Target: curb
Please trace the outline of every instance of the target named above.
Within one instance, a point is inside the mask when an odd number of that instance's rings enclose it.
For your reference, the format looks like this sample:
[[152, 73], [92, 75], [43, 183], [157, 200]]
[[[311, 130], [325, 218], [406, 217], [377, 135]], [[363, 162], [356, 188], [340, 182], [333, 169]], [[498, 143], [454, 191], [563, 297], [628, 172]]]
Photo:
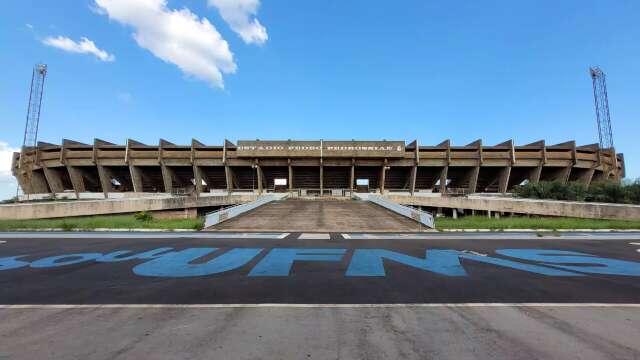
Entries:
[[640, 232], [640, 229], [437, 229], [438, 231], [443, 232], [604, 232], [602, 233], [611, 232]]

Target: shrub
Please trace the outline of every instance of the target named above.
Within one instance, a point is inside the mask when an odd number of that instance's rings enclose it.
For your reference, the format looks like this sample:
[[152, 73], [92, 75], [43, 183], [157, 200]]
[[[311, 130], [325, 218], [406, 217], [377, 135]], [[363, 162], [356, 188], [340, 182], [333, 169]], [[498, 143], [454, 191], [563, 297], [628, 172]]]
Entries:
[[623, 183], [615, 181], [603, 181], [595, 182], [588, 186], [580, 182], [574, 182], [564, 183], [560, 181], [541, 181], [534, 183], [528, 183], [514, 187], [514, 196], [522, 198], [549, 199], [560, 200], [601, 202], [614, 203], [625, 203], [640, 204], [640, 179], [634, 182], [630, 183]]
[[66, 221], [61, 224], [61, 229], [64, 231], [71, 231], [75, 228], [74, 227], [72, 224], [68, 223]]
[[139, 221], [143, 221], [147, 222], [153, 220], [153, 216], [150, 212], [146, 211], [143, 211], [136, 213], [134, 216], [135, 219]]

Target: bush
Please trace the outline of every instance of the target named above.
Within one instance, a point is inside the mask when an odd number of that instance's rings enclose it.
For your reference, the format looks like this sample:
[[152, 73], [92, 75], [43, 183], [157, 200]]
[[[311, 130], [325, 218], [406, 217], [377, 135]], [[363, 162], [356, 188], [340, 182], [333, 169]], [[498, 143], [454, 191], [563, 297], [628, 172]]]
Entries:
[[522, 198], [547, 199], [560, 200], [581, 201], [640, 204], [640, 180], [630, 183], [624, 183], [613, 181], [603, 181], [595, 182], [588, 186], [580, 182], [573, 182], [565, 183], [557, 181], [542, 181], [535, 183], [528, 183], [514, 187], [514, 196]]
[[146, 211], [143, 211], [136, 213], [134, 216], [135, 219], [139, 221], [143, 221], [147, 222], [153, 220], [153, 216], [150, 212]]

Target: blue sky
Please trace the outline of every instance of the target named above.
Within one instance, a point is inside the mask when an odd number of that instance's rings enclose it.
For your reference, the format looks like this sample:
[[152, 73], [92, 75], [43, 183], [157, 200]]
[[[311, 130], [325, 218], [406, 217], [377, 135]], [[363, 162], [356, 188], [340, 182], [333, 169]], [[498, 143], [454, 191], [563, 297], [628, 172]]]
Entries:
[[[489, 145], [513, 138], [519, 145], [545, 138], [549, 144], [575, 139], [580, 145], [598, 142], [588, 66], [599, 65], [607, 74], [616, 150], [625, 153], [628, 177], [640, 177], [640, 151], [635, 145], [640, 115], [640, 2], [634, 1], [395, 1], [174, 0], [68, 0], [48, 1], [7, 1], [0, 16], [0, 153], [21, 145], [32, 64], [41, 61], [49, 65], [39, 139], [58, 144], [63, 137], [90, 143], [95, 137], [122, 144], [127, 137], [155, 145], [159, 138], [186, 145], [194, 137], [205, 143], [221, 144], [224, 139], [394, 139], [436, 144], [449, 137], [454, 144], [466, 144], [480, 137]], [[15, 186], [7, 171], [6, 159], [0, 167], [0, 199], [15, 192]]]

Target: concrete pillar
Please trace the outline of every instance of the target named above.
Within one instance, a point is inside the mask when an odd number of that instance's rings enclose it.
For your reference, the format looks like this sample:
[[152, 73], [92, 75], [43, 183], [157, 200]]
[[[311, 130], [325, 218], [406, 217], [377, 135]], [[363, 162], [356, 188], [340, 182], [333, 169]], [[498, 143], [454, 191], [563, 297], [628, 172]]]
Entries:
[[445, 166], [440, 173], [439, 179], [440, 183], [440, 187], [439, 191], [443, 194], [446, 193], [446, 188], [447, 184], [446, 183], [448, 175], [448, 166]]
[[352, 191], [354, 190], [355, 182], [355, 164], [353, 159], [352, 162], [350, 174], [350, 190]]
[[113, 191], [113, 186], [111, 182], [111, 178], [112, 176], [111, 171], [107, 168], [103, 166], [99, 165], [97, 165], [98, 173], [103, 193], [105, 198], [108, 198], [108, 193]]
[[503, 168], [500, 172], [498, 183], [498, 188], [499, 188], [498, 192], [502, 193], [506, 193], [508, 189], [509, 180], [511, 172], [511, 166], [510, 166]]
[[379, 189], [381, 194], [384, 194], [385, 187], [386, 173], [386, 165], [383, 165], [382, 170], [381, 168], [381, 173], [379, 181]]
[[492, 216], [492, 214], [490, 210], [487, 211], [487, 215], [490, 219]]
[[264, 193], [263, 192], [263, 183], [262, 181], [263, 177], [260, 165], [256, 164], [256, 166], [255, 170], [257, 173], [258, 192], [260, 194]]
[[453, 208], [455, 209], [452, 209], [452, 213], [453, 219], [457, 219], [458, 217], [457, 209]]
[[167, 193], [172, 193], [173, 191], [173, 181], [175, 174], [173, 170], [169, 167], [163, 164], [161, 164], [161, 169], [163, 180], [164, 187], [164, 191]]
[[471, 215], [474, 216], [476, 216], [476, 210], [471, 209], [473, 210], [471, 210]]
[[580, 177], [579, 181], [580, 181], [586, 185], [589, 186], [593, 179], [595, 171], [595, 168], [592, 168], [588, 170]]
[[325, 195], [323, 193], [324, 184], [323, 183], [323, 165], [321, 161], [320, 168], [320, 196], [321, 196]]
[[479, 173], [480, 168], [481, 167], [477, 166], [472, 169], [471, 169], [469, 174], [468, 191], [469, 193], [473, 193], [476, 192], [477, 184]]
[[415, 192], [415, 186], [417, 174], [417, 165], [414, 165], [412, 168], [410, 176], [410, 194], [413, 196]]
[[132, 184], [133, 184], [134, 192], [143, 192], [143, 185], [141, 172], [139, 168], [129, 163], [129, 167]]
[[48, 185], [47, 180], [43, 172], [32, 171], [29, 183], [33, 193], [37, 194], [41, 194], [47, 193], [51, 191]]
[[543, 166], [542, 164], [537, 167], [532, 169], [530, 174], [529, 175], [529, 182], [535, 183], [540, 181]]
[[74, 166], [66, 165], [67, 170], [74, 190], [76, 194], [76, 198], [79, 198], [79, 193], [85, 192], [86, 188], [81, 170]]
[[226, 187], [228, 192], [231, 193], [233, 189], [233, 175], [231, 167], [227, 165], [225, 165], [225, 175]]
[[291, 163], [291, 161], [289, 158], [288, 167], [288, 185], [289, 191], [292, 191], [293, 189], [293, 171]]
[[495, 217], [496, 219], [500, 219], [500, 212], [495, 212]]
[[60, 193], [64, 192], [64, 188], [61, 175], [59, 169], [53, 168], [43, 167], [44, 172], [47, 183], [52, 194], [53, 193]]
[[193, 167], [194, 179], [196, 196], [199, 196], [203, 191], [203, 187], [202, 182], [203, 180], [202, 171], [200, 167], [194, 164]]

